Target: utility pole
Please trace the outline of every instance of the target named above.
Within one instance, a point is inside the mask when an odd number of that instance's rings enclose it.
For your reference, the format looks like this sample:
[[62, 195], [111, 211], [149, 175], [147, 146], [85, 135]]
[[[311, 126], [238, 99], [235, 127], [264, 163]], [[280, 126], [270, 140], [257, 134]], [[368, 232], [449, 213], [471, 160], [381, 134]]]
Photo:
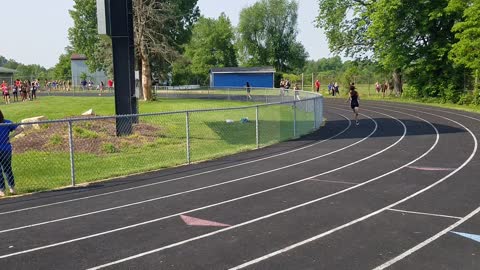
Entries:
[[[111, 37], [112, 41], [113, 61], [114, 73], [115, 109], [116, 115], [129, 115], [138, 113], [137, 100], [135, 94], [135, 59], [134, 36], [133, 13], [133, 5], [132, 0], [97, 0], [97, 8], [98, 30], [99, 34], [107, 35]], [[123, 117], [121, 118], [116, 118], [116, 130], [117, 136], [123, 136], [132, 134], [132, 125], [137, 120], [129, 117]]]

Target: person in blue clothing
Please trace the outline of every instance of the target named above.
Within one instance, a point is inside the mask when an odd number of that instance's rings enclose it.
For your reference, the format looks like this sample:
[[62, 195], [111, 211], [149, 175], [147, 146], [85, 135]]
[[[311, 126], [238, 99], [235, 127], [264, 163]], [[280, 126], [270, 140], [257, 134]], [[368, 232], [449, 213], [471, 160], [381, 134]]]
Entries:
[[11, 165], [12, 155], [12, 147], [10, 143], [9, 136], [11, 132], [17, 129], [17, 125], [12, 125], [12, 121], [4, 119], [4, 115], [0, 109], [0, 164], [2, 175], [0, 181], [0, 197], [5, 196], [5, 180], [3, 174], [7, 178], [10, 194], [16, 194], [14, 177]]

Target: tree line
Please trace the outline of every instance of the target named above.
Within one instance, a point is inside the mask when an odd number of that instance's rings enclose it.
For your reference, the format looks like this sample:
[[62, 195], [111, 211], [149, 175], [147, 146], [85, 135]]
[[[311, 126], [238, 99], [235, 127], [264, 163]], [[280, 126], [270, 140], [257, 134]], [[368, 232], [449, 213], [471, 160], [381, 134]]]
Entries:
[[[480, 97], [478, 91], [478, 71], [480, 67], [480, 0], [432, 0], [428, 1], [406, 0], [319, 0], [320, 12], [316, 20], [318, 26], [325, 30], [329, 42], [330, 50], [334, 53], [341, 54], [358, 59], [369, 59], [377, 63], [382, 69], [391, 73], [397, 91], [405, 90], [405, 95], [414, 98], [433, 97], [452, 102], [458, 102], [467, 99], [476, 104], [480, 104]], [[406, 77], [408, 84], [404, 89], [403, 81]], [[473, 93], [464, 91], [466, 89], [477, 89]]]
[[[298, 0], [260, 0], [241, 11], [238, 27], [234, 27], [226, 15], [222, 14], [217, 18], [207, 18], [202, 16], [195, 0], [133, 0], [137, 68], [141, 73], [144, 97], [147, 101], [152, 98], [151, 91], [152, 79], [177, 84], [208, 84], [209, 70], [213, 67], [256, 66], [273, 66], [277, 71], [288, 75], [312, 74], [344, 83], [361, 79], [365, 83], [371, 83], [375, 80], [390, 80], [398, 93], [413, 98], [432, 97], [451, 102], [470, 103], [480, 103], [478, 80], [480, 65], [480, 0], [432, 0], [428, 1], [406, 0], [318, 0], [319, 12], [315, 22], [317, 26], [325, 31], [331, 52], [352, 59], [344, 62], [339, 56], [316, 60], [308, 60], [308, 54], [302, 44], [296, 39], [298, 32]], [[38, 66], [22, 67], [26, 72], [44, 72], [62, 77], [70, 76], [69, 57], [72, 52], [86, 54], [90, 71], [103, 70], [112, 75], [112, 61], [111, 42], [109, 38], [97, 35], [96, 0], [74, 0], [74, 6], [70, 13], [75, 25], [69, 30], [70, 45], [55, 67], [47, 71]], [[5, 65], [15, 68], [11, 62]]]

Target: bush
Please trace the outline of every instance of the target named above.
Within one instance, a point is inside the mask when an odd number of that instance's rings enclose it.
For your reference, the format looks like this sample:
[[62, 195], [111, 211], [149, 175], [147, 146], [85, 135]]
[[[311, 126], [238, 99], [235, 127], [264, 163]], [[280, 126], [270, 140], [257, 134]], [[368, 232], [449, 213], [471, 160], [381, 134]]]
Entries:
[[416, 99], [420, 97], [420, 94], [417, 88], [413, 86], [407, 85], [404, 86], [402, 97], [409, 99]]
[[461, 95], [457, 103], [457, 104], [462, 105], [469, 105], [473, 103], [474, 99], [474, 97], [472, 93], [466, 93]]

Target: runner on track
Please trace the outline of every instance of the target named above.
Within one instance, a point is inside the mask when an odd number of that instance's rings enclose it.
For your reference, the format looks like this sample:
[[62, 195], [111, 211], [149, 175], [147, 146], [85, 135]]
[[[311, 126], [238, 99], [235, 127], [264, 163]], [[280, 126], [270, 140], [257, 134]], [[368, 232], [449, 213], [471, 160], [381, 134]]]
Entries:
[[354, 113], [356, 124], [357, 125], [359, 125], [358, 117], [359, 113], [359, 95], [357, 91], [354, 83], [351, 83], [350, 88], [349, 94], [349, 98], [348, 102], [350, 102], [351, 107]]

